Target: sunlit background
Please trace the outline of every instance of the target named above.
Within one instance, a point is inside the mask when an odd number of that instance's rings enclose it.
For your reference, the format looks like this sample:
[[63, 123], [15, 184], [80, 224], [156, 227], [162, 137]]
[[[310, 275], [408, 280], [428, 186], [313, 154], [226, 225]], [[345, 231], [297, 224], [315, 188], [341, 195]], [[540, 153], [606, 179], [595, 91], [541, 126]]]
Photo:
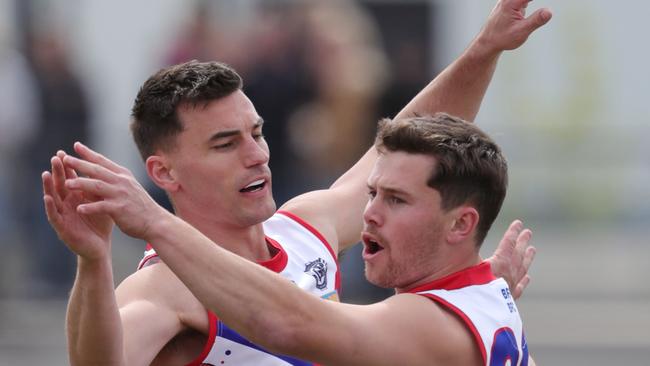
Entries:
[[[0, 347], [0, 365], [66, 365], [64, 322], [66, 298], [74, 277], [75, 261], [47, 224], [42, 207], [40, 173], [48, 167], [50, 156], [59, 148], [70, 150], [73, 141], [80, 140], [132, 169], [163, 203], [164, 195], [154, 189], [146, 177], [128, 129], [130, 107], [141, 83], [160, 67], [192, 59], [227, 61], [243, 75], [246, 91], [267, 123], [265, 133], [271, 146], [275, 196], [278, 203], [307, 190], [326, 187], [370, 145], [378, 117], [393, 115], [425, 84], [463, 51], [489, 14], [494, 0], [371, 0], [356, 2], [322, 1], [191, 1], [183, 0], [97, 1], [0, 0]], [[649, 3], [637, 1], [572, 0], [536, 0], [529, 8], [550, 7], [554, 13], [552, 21], [518, 50], [504, 54], [476, 121], [500, 143], [509, 159], [510, 189], [502, 212], [482, 250], [488, 257], [511, 219], [522, 218], [533, 231], [538, 254], [531, 273], [533, 281], [518, 305], [524, 320], [529, 347], [539, 365], [646, 365], [650, 356], [650, 188], [650, 90]], [[391, 293], [372, 288], [363, 281], [359, 252], [351, 249], [343, 258], [344, 301], [362, 303], [377, 301]], [[145, 245], [115, 232], [113, 248], [117, 282], [135, 270]]]

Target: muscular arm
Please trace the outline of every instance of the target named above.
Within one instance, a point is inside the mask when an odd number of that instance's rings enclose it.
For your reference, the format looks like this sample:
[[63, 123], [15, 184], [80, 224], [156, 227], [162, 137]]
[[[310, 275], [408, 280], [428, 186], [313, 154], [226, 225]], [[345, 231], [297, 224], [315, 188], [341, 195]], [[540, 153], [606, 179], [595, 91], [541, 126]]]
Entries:
[[[325, 301], [306, 293], [290, 282], [275, 273], [248, 261], [217, 246], [193, 227], [175, 216], [158, 210], [152, 225], [144, 234], [155, 246], [158, 254], [190, 289], [204, 305], [219, 315], [221, 320], [250, 340], [272, 351], [314, 361], [322, 364], [341, 365], [390, 365], [471, 364], [479, 354], [470, 334], [456, 317], [439, 308], [428, 300], [414, 295], [399, 295], [381, 303], [368, 306], [351, 305]], [[202, 267], [206, 272], [193, 270]], [[449, 361], [454, 356], [457, 362]]]
[[[525, 18], [523, 13], [529, 0], [501, 0], [496, 5], [484, 27], [461, 56], [449, 66], [412, 99], [395, 118], [408, 117], [417, 114], [432, 114], [442, 111], [472, 121], [478, 112], [482, 100], [493, 75], [500, 54], [505, 50], [518, 48], [533, 31], [547, 22], [551, 15], [548, 10], [542, 9]], [[327, 190], [315, 191], [296, 197], [285, 204], [282, 208], [300, 216], [317, 228], [334, 247], [340, 251], [358, 242], [362, 226], [361, 215], [366, 202], [366, 180], [377, 155], [374, 146], [350, 169], [343, 175]]]
[[[80, 257], [77, 276], [69, 302], [66, 322], [68, 335], [68, 348], [71, 365], [150, 365], [152, 361], [169, 341], [189, 326], [181, 321], [181, 316], [196, 328], [207, 331], [207, 315], [204, 308], [189, 291], [164, 264], [157, 264], [134, 273], [114, 290], [110, 262], [92, 263]], [[191, 354], [185, 361], [193, 358], [197, 354]]]
[[[191, 301], [177, 302], [178, 298], [193, 299], [198, 302], [171, 272], [158, 270], [159, 274], [155, 276], [150, 275], [153, 271], [140, 271], [131, 276], [115, 292], [110, 254], [112, 222], [107, 215], [80, 215], [76, 210], [79, 205], [87, 201], [88, 196], [67, 190], [64, 185], [65, 178], [76, 178], [74, 170], [64, 168], [61, 160], [66, 155], [62, 152], [52, 159], [52, 171], [43, 173], [44, 202], [48, 219], [60, 238], [78, 257], [77, 273], [68, 304], [66, 324], [69, 356], [71, 365], [147, 365], [173, 336], [183, 329], [176, 310], [192, 305]], [[200, 310], [200, 315], [205, 315], [205, 310]], [[160, 283], [166, 284], [161, 288]]]
[[113, 275], [110, 260], [101, 260], [94, 262], [79, 258], [78, 261], [77, 274], [68, 305], [66, 322], [68, 342], [68, 349], [71, 365], [126, 365], [125, 357], [122, 346], [123, 342], [122, 325], [114, 293]]

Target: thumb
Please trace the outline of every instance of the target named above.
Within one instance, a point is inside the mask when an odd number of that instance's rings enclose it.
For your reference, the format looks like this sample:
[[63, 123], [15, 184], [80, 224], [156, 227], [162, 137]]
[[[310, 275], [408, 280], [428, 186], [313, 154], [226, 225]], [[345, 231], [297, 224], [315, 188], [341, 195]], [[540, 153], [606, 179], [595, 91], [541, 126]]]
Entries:
[[552, 17], [552, 13], [548, 8], [543, 8], [536, 11], [524, 20], [523, 24], [523, 28], [526, 30], [527, 34], [531, 34], [533, 32], [537, 29], [549, 22]]

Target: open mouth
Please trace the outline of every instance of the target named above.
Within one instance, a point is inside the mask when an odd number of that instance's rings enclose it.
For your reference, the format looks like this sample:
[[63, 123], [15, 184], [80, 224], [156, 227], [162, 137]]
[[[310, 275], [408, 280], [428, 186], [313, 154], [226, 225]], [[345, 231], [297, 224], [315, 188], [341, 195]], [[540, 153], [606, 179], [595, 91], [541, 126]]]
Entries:
[[384, 249], [380, 244], [373, 240], [369, 238], [363, 238], [363, 240], [365, 247], [365, 253], [371, 255], [375, 254]]
[[245, 187], [241, 189], [240, 188], [240, 192], [245, 193], [247, 193], [259, 191], [263, 189], [266, 184], [266, 183], [265, 179], [259, 179], [257, 180], [252, 182]]

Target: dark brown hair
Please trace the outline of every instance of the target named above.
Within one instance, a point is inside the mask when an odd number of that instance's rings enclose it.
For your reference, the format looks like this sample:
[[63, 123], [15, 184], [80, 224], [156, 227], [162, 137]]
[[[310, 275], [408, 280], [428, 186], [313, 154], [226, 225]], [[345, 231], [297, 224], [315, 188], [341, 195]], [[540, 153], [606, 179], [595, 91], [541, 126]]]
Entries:
[[393, 121], [386, 119], [381, 121], [379, 127], [375, 143], [378, 151], [401, 151], [413, 154], [424, 154], [436, 157], [436, 164], [428, 181], [427, 185], [437, 190], [441, 196], [443, 210], [449, 210], [464, 204], [469, 204], [476, 208], [479, 214], [476, 237], [477, 243], [480, 246], [501, 208], [507, 188], [507, 163], [498, 145], [486, 134], [475, 125], [461, 119], [442, 113], [431, 116], [421, 116]]
[[213, 100], [225, 97], [242, 88], [242, 80], [235, 70], [223, 63], [190, 61], [185, 63], [162, 69], [150, 77], [142, 86], [135, 100], [132, 112], [131, 132], [144, 161], [159, 148], [166, 150], [174, 146], [174, 137], [183, 130], [183, 125], [178, 116], [178, 107], [182, 104], [188, 103], [193, 106], [207, 103]]

